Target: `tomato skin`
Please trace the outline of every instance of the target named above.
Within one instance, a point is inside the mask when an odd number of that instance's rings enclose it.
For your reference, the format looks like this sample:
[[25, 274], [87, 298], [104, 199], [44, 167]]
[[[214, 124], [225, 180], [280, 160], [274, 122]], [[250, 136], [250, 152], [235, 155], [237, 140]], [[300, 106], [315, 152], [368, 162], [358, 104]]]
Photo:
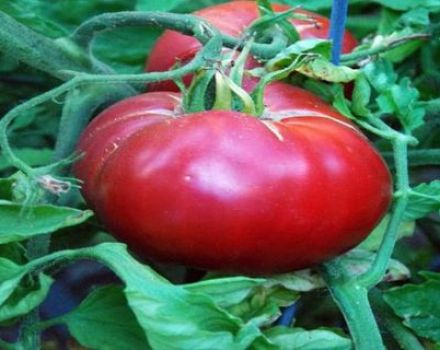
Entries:
[[[263, 120], [232, 111], [209, 111], [180, 116], [175, 104], [177, 94], [155, 93], [154, 99], [147, 93], [116, 104], [110, 112], [104, 111], [86, 130], [78, 147], [87, 153], [75, 166], [76, 175], [88, 185], [86, 198], [111, 232], [143, 256], [201, 268], [238, 272], [253, 275], [285, 272], [313, 265], [346, 251], [361, 241], [375, 226], [388, 208], [391, 194], [390, 175], [381, 157], [357, 129], [336, 112], [308, 92], [282, 83], [269, 86], [265, 99], [270, 117], [281, 120]], [[128, 104], [146, 100], [145, 107], [140, 111], [144, 119], [152, 119], [133, 132], [130, 122], [126, 134], [120, 123], [141, 118], [129, 110]], [[170, 100], [168, 112], [146, 106], [160, 96]], [[118, 136], [122, 134], [114, 151], [105, 157], [91, 150], [107, 148]], [[307, 106], [300, 98], [291, 100], [292, 94], [304, 98], [310, 95], [313, 102]], [[109, 121], [118, 126], [114, 132]], [[95, 171], [87, 171], [89, 163]]]
[[181, 101], [180, 95], [172, 92], [168, 93], [151, 93], [128, 98], [108, 108], [104, 111], [88, 125], [87, 129], [81, 136], [79, 140], [79, 152], [85, 154], [85, 159], [75, 164], [75, 171], [78, 177], [84, 181], [82, 188], [82, 193], [86, 200], [92, 201], [95, 183], [102, 166], [111, 155], [125, 139], [142, 127], [152, 124], [175, 114], [177, 109], [180, 105]]
[[[194, 13], [195, 15], [203, 18], [224, 33], [232, 36], [239, 37], [245, 28], [251, 24], [259, 15], [257, 4], [252, 1], [245, 1], [241, 0], [212, 6], [203, 9]], [[201, 45], [195, 38], [173, 31], [167, 30], [158, 40], [152, 50], [146, 66], [146, 71], [168, 71], [177, 61], [184, 62], [188, 61], [200, 50]], [[292, 19], [291, 22], [296, 28], [302, 39], [311, 38], [318, 38], [327, 39], [330, 21], [325, 17], [305, 10], [298, 9], [294, 13], [307, 15], [311, 17], [315, 20], [316, 24], [302, 20]], [[149, 91], [178, 91], [177, 86], [173, 82], [167, 81], [155, 83], [149, 85]], [[342, 47], [342, 51], [345, 53], [352, 51], [357, 45], [357, 41], [349, 32], [345, 32]], [[287, 5], [274, 4], [273, 9], [277, 12], [287, 11], [291, 7]], [[257, 64], [254, 59], [249, 65], [254, 68]], [[191, 77], [186, 77], [186, 83], [189, 83]]]

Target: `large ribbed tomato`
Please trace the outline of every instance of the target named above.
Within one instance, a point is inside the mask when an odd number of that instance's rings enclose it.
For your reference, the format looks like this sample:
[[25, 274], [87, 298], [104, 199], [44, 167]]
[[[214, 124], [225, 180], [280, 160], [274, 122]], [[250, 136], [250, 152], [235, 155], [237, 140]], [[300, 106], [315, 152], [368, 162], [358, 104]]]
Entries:
[[202, 268], [255, 274], [284, 272], [309, 266], [344, 252], [364, 239], [382, 217], [390, 202], [390, 175], [381, 157], [364, 136], [346, 119], [309, 92], [278, 82], [269, 86], [265, 95], [266, 112], [262, 119], [232, 111], [209, 111], [182, 115], [180, 94], [169, 92], [148, 93], [124, 100], [110, 107], [93, 120], [80, 139], [79, 149], [85, 155], [75, 166], [76, 175], [84, 182], [83, 194], [111, 232], [137, 252], [150, 258]]
[[[235, 2], [225, 3], [205, 8], [193, 14], [206, 20], [224, 33], [238, 38], [250, 24], [259, 17], [259, 11], [256, 3], [252, 1], [233, 1]], [[174, 66], [176, 62], [185, 62], [190, 60], [200, 49], [201, 45], [195, 38], [173, 31], [167, 30], [158, 40], [151, 52], [146, 67], [146, 71], [166, 71]], [[308, 15], [314, 21], [309, 21], [294, 19], [290, 20], [300, 35], [301, 39], [312, 38], [320, 38], [324, 39], [328, 38], [329, 24], [329, 20], [325, 17], [305, 10], [297, 9], [294, 13]], [[172, 81], [165, 81], [152, 84], [148, 87], [150, 91], [178, 91], [177, 87]], [[357, 45], [357, 41], [349, 32], [345, 32], [343, 41], [342, 50], [345, 53], [350, 52]], [[287, 5], [273, 4], [274, 11], [279, 12], [285, 11], [291, 8]], [[251, 65], [256, 65], [256, 61], [251, 61]]]

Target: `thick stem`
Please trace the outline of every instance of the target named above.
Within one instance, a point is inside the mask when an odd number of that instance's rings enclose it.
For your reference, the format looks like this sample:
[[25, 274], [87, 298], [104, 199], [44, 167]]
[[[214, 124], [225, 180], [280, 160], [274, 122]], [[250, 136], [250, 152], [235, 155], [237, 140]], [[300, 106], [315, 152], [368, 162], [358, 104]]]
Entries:
[[344, 268], [337, 259], [324, 264], [323, 275], [332, 296], [334, 300], [343, 314], [350, 332], [356, 350], [385, 350], [381, 335], [375, 318], [368, 300], [368, 290], [353, 280], [344, 275]]
[[13, 57], [31, 66], [48, 73], [58, 78], [65, 80], [66, 76], [61, 70], [85, 71], [89, 71], [91, 67], [84, 64], [84, 62], [80, 63], [74, 59], [52, 40], [33, 31], [24, 25], [16, 21], [8, 15], [0, 11], [0, 51], [4, 52]]
[[381, 335], [368, 300], [368, 290], [355, 284], [348, 286], [337, 286], [330, 289], [334, 299], [338, 304], [343, 313], [347, 323], [349, 330], [354, 342], [356, 350], [385, 350]]
[[178, 31], [184, 34], [192, 35], [200, 41], [204, 43], [214, 36], [219, 32], [202, 19], [192, 15], [182, 14], [176, 14], [164, 12], [136, 12], [122, 11], [124, 12], [107, 13], [95, 16], [83, 23], [72, 35], [72, 40], [85, 49], [89, 49], [94, 38], [98, 33], [115, 29], [119, 27], [132, 26], [154, 26]]
[[[105, 31], [117, 29], [118, 27], [131, 26], [147, 26], [152, 25], [164, 28], [178, 31], [184, 34], [192, 35], [203, 44], [207, 43], [212, 37], [220, 34], [218, 30], [202, 19], [193, 15], [168, 13], [151, 11], [152, 12], [119, 12], [103, 14], [93, 17], [81, 25], [73, 34], [71, 39], [86, 50], [90, 50], [91, 44], [96, 34]], [[253, 43], [251, 51], [257, 58], [266, 59], [273, 57], [286, 47], [287, 43], [287, 39], [283, 33], [278, 30], [274, 30], [271, 42], [267, 43]], [[227, 35], [221, 35], [223, 43], [226, 47], [242, 49], [247, 42]]]

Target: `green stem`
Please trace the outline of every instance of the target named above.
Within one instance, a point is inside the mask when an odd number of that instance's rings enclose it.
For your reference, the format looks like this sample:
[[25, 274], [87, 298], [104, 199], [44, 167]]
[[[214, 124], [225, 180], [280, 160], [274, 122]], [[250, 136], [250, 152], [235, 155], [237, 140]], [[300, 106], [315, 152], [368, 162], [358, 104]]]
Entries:
[[[184, 34], [192, 35], [203, 44], [207, 43], [212, 37], [220, 34], [218, 30], [201, 18], [192, 15], [150, 11], [152, 12], [119, 12], [103, 14], [93, 17], [82, 24], [73, 34], [71, 39], [85, 49], [90, 50], [92, 42], [96, 34], [104, 31], [113, 30], [123, 26], [145, 26], [152, 25], [178, 31]], [[253, 43], [251, 51], [257, 58], [267, 59], [273, 57], [286, 47], [287, 43], [287, 39], [282, 32], [274, 29], [270, 43]], [[242, 49], [246, 44], [245, 41], [226, 35], [222, 35], [222, 41], [226, 47]]]
[[48, 328], [58, 325], [62, 324], [64, 322], [63, 317], [64, 315], [53, 318], [39, 322], [34, 324], [34, 328], [40, 332]]
[[220, 72], [215, 72], [215, 100], [212, 109], [215, 110], [230, 110], [232, 107], [232, 94], [230, 89], [226, 83], [223, 74]]
[[29, 313], [22, 322], [21, 327], [20, 342], [22, 345], [24, 350], [34, 350], [41, 349], [41, 339], [39, 330], [35, 329], [34, 325], [38, 323], [40, 319], [39, 316], [39, 309], [37, 308]]
[[220, 33], [204, 20], [193, 15], [169, 13], [165, 12], [136, 12], [122, 11], [124, 12], [105, 13], [91, 18], [80, 25], [71, 36], [72, 40], [85, 49], [90, 49], [93, 40], [96, 34], [121, 27], [132, 26], [155, 26], [178, 31], [184, 34], [192, 35], [200, 41], [204, 43], [214, 36]]
[[52, 40], [33, 31], [24, 25], [18, 22], [8, 15], [0, 11], [0, 51], [4, 52], [18, 60], [63, 80], [66, 80], [66, 75], [61, 72], [62, 70], [85, 71], [89, 71], [91, 67], [79, 62], [74, 59], [65, 51]]
[[394, 204], [390, 220], [383, 240], [374, 261], [369, 270], [358, 278], [359, 284], [369, 289], [379, 283], [382, 279], [387, 269], [396, 242], [400, 224], [402, 220], [407, 204], [410, 190], [409, 183], [407, 156], [407, 143], [405, 139], [397, 137], [393, 142], [393, 146], [396, 174], [396, 182], [395, 186], [397, 191], [396, 194], [397, 199]]
[[383, 324], [393, 336], [403, 350], [423, 350], [425, 349], [414, 334], [407, 328], [403, 326], [401, 320], [396, 316], [392, 310], [384, 301], [379, 290], [374, 289], [370, 292], [370, 296], [372, 303], [373, 308], [378, 315], [380, 319]]
[[429, 35], [425, 33], [416, 33], [410, 35], [404, 36], [387, 41], [380, 45], [342, 55], [341, 58], [341, 63], [348, 65], [354, 64], [364, 59], [390, 50], [399, 46], [403, 45], [409, 41], [422, 39], [423, 40], [429, 38]]
[[324, 264], [323, 275], [333, 299], [336, 303], [343, 314], [350, 332], [356, 350], [385, 350], [381, 335], [378, 327], [368, 299], [368, 290], [354, 281], [349, 279], [343, 274], [344, 268], [337, 259]]

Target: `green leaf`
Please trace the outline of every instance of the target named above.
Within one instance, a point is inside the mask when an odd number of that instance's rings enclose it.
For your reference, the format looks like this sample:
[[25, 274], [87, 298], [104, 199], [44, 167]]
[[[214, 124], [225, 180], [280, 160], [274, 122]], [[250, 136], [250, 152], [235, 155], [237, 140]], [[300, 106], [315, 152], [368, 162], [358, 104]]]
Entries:
[[111, 268], [125, 284], [124, 292], [128, 302], [139, 323], [146, 333], [150, 346], [156, 350], [190, 350], [194, 349], [219, 350], [229, 349], [238, 350], [251, 348], [254, 344], [258, 344], [268, 349], [274, 349], [257, 327], [252, 324], [245, 324], [238, 318], [216, 305], [211, 298], [203, 294], [190, 292], [182, 286], [174, 286], [158, 275], [148, 267], [140, 264], [128, 254], [124, 245], [112, 243], [106, 243], [93, 248], [91, 256], [103, 262]]
[[407, 220], [416, 220], [421, 218], [433, 212], [440, 210], [440, 180], [435, 180], [430, 183], [423, 183], [413, 188], [413, 193], [410, 197], [408, 205], [405, 212], [404, 219]]
[[356, 119], [356, 117], [352, 114], [351, 109], [351, 102], [345, 98], [344, 90], [343, 89], [342, 85], [339, 84], [334, 86], [333, 91], [333, 107], [334, 107], [343, 115], [350, 119]]
[[264, 279], [253, 279], [245, 277], [226, 277], [215, 278], [215, 273], [210, 274], [211, 279], [184, 286], [194, 292], [203, 293], [209, 295], [215, 302], [218, 305], [225, 308], [236, 316], [241, 318], [245, 322], [251, 322], [260, 326], [269, 324], [275, 320], [280, 314], [280, 308], [293, 304], [299, 297], [299, 292], [305, 292], [324, 287], [325, 285], [319, 274], [312, 270], [308, 269], [291, 273], [269, 276]]
[[[21, 283], [20, 285], [15, 285], [15, 290], [0, 307], [0, 322], [12, 319], [24, 315], [28, 313], [40, 305], [46, 297], [53, 282], [52, 278], [42, 273], [38, 274], [38, 281], [30, 285]], [[24, 276], [20, 274], [13, 280], [16, 281], [18, 276]]]
[[26, 314], [38, 306], [45, 298], [53, 281], [51, 278], [41, 273], [38, 275], [38, 279], [34, 281], [29, 278], [27, 280], [25, 277], [27, 273], [26, 265], [22, 266], [5, 258], [0, 258], [0, 322], [15, 318]]
[[[121, 28], [117, 30], [104, 33], [97, 38], [94, 44], [94, 52], [96, 56], [111, 66], [119, 72], [126, 73], [142, 73], [143, 71], [148, 52], [149, 52], [157, 39], [162, 32], [162, 30], [156, 27], [137, 27], [135, 28]], [[136, 45], [132, 44], [136, 41]], [[118, 49], [114, 50], [116, 46]], [[167, 3], [163, 1], [161, 3]]]
[[420, 270], [419, 275], [423, 276], [426, 280], [434, 280], [440, 282], [440, 273], [436, 272], [428, 271], [421, 271]]
[[274, 327], [265, 332], [265, 333], [273, 343], [279, 346], [279, 350], [352, 350], [352, 344], [351, 340], [335, 333], [330, 330], [322, 329], [308, 331], [300, 328], [290, 328], [279, 326], [278, 327]]
[[137, 0], [136, 6], [136, 10], [139, 11], [171, 11], [184, 2], [186, 0], [165, 0], [167, 1], [159, 0]]
[[273, 71], [284, 68], [290, 65], [300, 55], [307, 53], [321, 55], [326, 58], [330, 58], [331, 54], [331, 45], [330, 41], [322, 39], [305, 39], [296, 42], [289, 46], [278, 54], [272, 59], [268, 61], [266, 67], [269, 71]]
[[308, 60], [297, 69], [296, 70], [301, 73], [309, 77], [325, 81], [339, 83], [346, 83], [356, 79], [360, 71], [344, 66], [337, 66], [332, 63], [326, 59], [318, 58], [320, 57]]
[[292, 26], [288, 19], [294, 14], [295, 9], [291, 8], [286, 11], [282, 12], [273, 12], [268, 1], [260, 2], [258, 5], [260, 12], [260, 17], [250, 24], [247, 30], [250, 33], [264, 33], [266, 30], [269, 31], [277, 25], [281, 28], [283, 32], [286, 36], [289, 42], [296, 42], [299, 38], [299, 34], [294, 26]]
[[367, 106], [368, 106], [370, 100], [371, 92], [371, 87], [365, 75], [360, 73], [356, 78], [354, 88], [351, 107], [354, 113], [360, 116], [364, 116], [365, 117], [371, 114]]
[[94, 290], [77, 308], [65, 315], [59, 318], [59, 320], [66, 323], [70, 332], [81, 345], [88, 348], [97, 349], [116, 349], [121, 350], [144, 349], [150, 349], [144, 332], [138, 323], [131, 309], [128, 307], [126, 298], [121, 287], [112, 285]]
[[411, 131], [424, 124], [424, 119], [425, 110], [420, 107], [415, 107], [419, 97], [419, 93], [417, 89], [413, 87], [409, 78], [405, 77], [399, 83], [388, 87], [388, 89], [381, 94], [376, 100], [379, 107], [382, 113], [391, 114], [395, 115], [400, 121], [406, 130]]
[[18, 242], [10, 242], [12, 243], [5, 244], [1, 244], [0, 247], [0, 257], [10, 260], [15, 263], [20, 264], [22, 264], [26, 262], [25, 255], [26, 250], [24, 246]]
[[[379, 248], [382, 241], [388, 225], [390, 217], [388, 213], [381, 221], [376, 227], [369, 235], [357, 248], [365, 249], [371, 251], [377, 251]], [[402, 221], [399, 228], [398, 239], [405, 237], [411, 236], [414, 232], [415, 228], [415, 221]]]
[[318, 96], [323, 100], [329, 103], [333, 102], [333, 95], [332, 86], [327, 83], [320, 81], [319, 81], [312, 79], [306, 79], [304, 83], [303, 87]]
[[36, 235], [50, 233], [62, 228], [77, 225], [87, 220], [93, 213], [89, 210], [83, 211], [71, 208], [48, 205], [43, 205], [24, 207], [18, 204], [8, 203], [0, 203], [0, 216], [2, 219], [0, 222], [0, 244], [23, 240], [30, 238]]
[[392, 0], [373, 0], [377, 3], [389, 8], [399, 11], [406, 11], [411, 9], [415, 9], [420, 7], [439, 11], [440, 5], [440, 0], [398, 0], [400, 1]]
[[[440, 0], [403, 0], [399, 1], [393, 0], [372, 0], [376, 3], [389, 8], [399, 11], [406, 11], [412, 9], [421, 7], [426, 8], [432, 11], [440, 12]], [[287, 4], [293, 6], [299, 6], [311, 10], [321, 10], [330, 9], [332, 6], [332, 2], [328, 0], [273, 0], [272, 3], [282, 3]], [[371, 0], [350, 0], [350, 5], [362, 4], [365, 5], [369, 5], [373, 2]]]
[[317, 10], [328, 9], [332, 6], [330, 1], [326, 0], [271, 0], [272, 3], [280, 3], [287, 4], [291, 6], [296, 6], [307, 9], [312, 10]]
[[438, 297], [440, 293], [440, 281], [436, 279], [431, 279], [423, 283], [416, 285], [412, 284], [408, 284], [404, 286], [391, 289], [384, 293], [384, 300], [389, 304], [396, 314], [402, 318], [405, 325], [413, 330], [419, 336], [427, 338], [436, 342], [440, 342], [440, 305], [438, 302]]
[[426, 28], [430, 23], [429, 14], [429, 10], [426, 8], [421, 7], [417, 7], [405, 13], [399, 18], [399, 22], [400, 22], [402, 26], [406, 27], [407, 26], [416, 26], [422, 28]]
[[231, 277], [227, 278], [217, 278], [206, 280], [191, 284], [184, 285], [185, 289], [191, 292], [204, 294], [209, 296], [216, 304], [222, 307], [228, 307], [241, 302], [250, 294], [253, 289], [264, 284], [267, 280], [263, 279], [257, 279], [245, 277]]
[[380, 12], [380, 20], [378, 24], [377, 34], [385, 35], [388, 34], [392, 33], [396, 28], [396, 24], [398, 23], [399, 17], [399, 13], [395, 11], [391, 10], [387, 8], [382, 8]]
[[[412, 54], [426, 42], [421, 39], [416, 40], [412, 40], [405, 43], [385, 52], [382, 56], [385, 59], [387, 59], [394, 63], [398, 63], [409, 57]], [[389, 42], [390, 42], [416, 34], [416, 30], [409, 27], [405, 26], [403, 30], [396, 31], [382, 39], [382, 43], [378, 42], [376, 43], [379, 45], [381, 44], [387, 46]], [[418, 32], [422, 31], [419, 28]]]
[[8, 299], [20, 282], [26, 271], [24, 267], [20, 266], [9, 260], [4, 258], [0, 258], [0, 306]]
[[[15, 149], [13, 150], [16, 156], [17, 156], [26, 163], [30, 166], [39, 166], [49, 164], [53, 158], [53, 150], [46, 148], [23, 148], [19, 149]], [[6, 161], [3, 155], [0, 155], [0, 171], [10, 167], [10, 166]]]
[[67, 32], [64, 28], [47, 17], [41, 10], [41, 6], [40, 1], [32, 0], [15, 0], [11, 1], [0, 1], [0, 10], [10, 15], [20, 22], [33, 29], [34, 30], [52, 38], [56, 38], [61, 36], [65, 36]]
[[363, 71], [366, 75], [369, 81], [376, 91], [380, 93], [385, 92], [396, 82], [397, 76], [394, 71], [391, 62], [383, 59], [379, 59], [366, 65], [363, 69]]
[[[345, 274], [349, 276], [357, 276], [362, 273], [367, 271], [371, 266], [374, 260], [376, 255], [372, 252], [360, 248], [356, 248], [337, 258], [339, 260], [344, 262], [340, 265], [346, 267]], [[383, 277], [383, 281], [391, 281], [404, 280], [409, 278], [410, 272], [408, 268], [397, 260], [391, 259], [388, 266], [385, 276]]]
[[261, 287], [255, 289], [251, 295], [242, 302], [228, 308], [228, 311], [232, 314], [238, 317], [247, 324], [251, 324], [258, 327], [263, 327], [271, 325], [281, 314], [280, 307], [293, 304], [299, 297], [298, 293], [276, 287], [272, 288], [267, 288]]
[[268, 277], [266, 284], [271, 286], [275, 285], [279, 285], [289, 290], [299, 292], [307, 292], [325, 287], [325, 283], [319, 274], [315, 270], [311, 269], [306, 269], [291, 273], [281, 274]]
[[0, 181], [0, 200], [12, 200], [13, 192], [13, 186], [15, 181], [13, 177], [8, 177], [10, 178], [1, 178]]

